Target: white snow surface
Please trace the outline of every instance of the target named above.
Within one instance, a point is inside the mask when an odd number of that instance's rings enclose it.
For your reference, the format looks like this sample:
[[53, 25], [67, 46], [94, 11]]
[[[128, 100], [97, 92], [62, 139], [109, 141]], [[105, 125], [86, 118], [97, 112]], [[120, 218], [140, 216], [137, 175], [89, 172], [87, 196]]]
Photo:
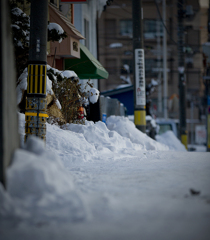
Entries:
[[170, 149], [171, 150], [187, 151], [186, 150], [185, 146], [179, 141], [179, 140], [172, 131], [169, 130], [164, 133], [160, 135], [156, 135], [156, 140], [161, 143], [167, 145]]
[[[141, 239], [174, 240], [206, 240], [210, 238], [209, 224], [210, 220], [210, 190], [209, 186], [210, 166], [210, 153], [204, 152], [192, 152], [170, 151], [169, 147], [153, 140], [137, 130], [132, 122], [126, 118], [112, 116], [107, 119], [107, 126], [101, 122], [94, 123], [86, 121], [85, 125], [68, 124], [62, 129], [55, 125], [47, 124], [46, 146], [41, 140], [31, 136], [25, 146], [23, 142], [24, 134], [24, 114], [19, 114], [19, 131], [23, 148], [15, 151], [12, 163], [7, 172], [7, 192], [0, 183], [0, 240], [25, 239], [53, 240], [82, 239], [92, 240], [96, 239], [127, 240]], [[163, 137], [167, 139], [166, 143], [175, 141], [171, 134], [167, 134]], [[200, 192], [196, 195], [192, 195], [190, 189]]]
[[76, 77], [78, 77], [76, 73], [74, 71], [66, 70], [62, 72], [63, 76], [67, 78]]

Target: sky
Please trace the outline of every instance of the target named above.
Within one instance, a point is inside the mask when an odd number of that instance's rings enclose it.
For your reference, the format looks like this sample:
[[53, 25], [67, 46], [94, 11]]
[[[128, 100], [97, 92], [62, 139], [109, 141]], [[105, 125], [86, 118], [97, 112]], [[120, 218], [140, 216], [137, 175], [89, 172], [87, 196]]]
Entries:
[[157, 137], [158, 141], [154, 141], [145, 134], [136, 129], [134, 123], [125, 117], [112, 116], [107, 119], [107, 123], [86, 121], [85, 125], [73, 124], [67, 124], [61, 128], [56, 125], [47, 124], [46, 144], [35, 137], [29, 138], [28, 142], [24, 145], [24, 114], [18, 113], [19, 119], [19, 130], [21, 141], [21, 148], [16, 150], [11, 166], [7, 169], [7, 191], [0, 185], [0, 240], [21, 239], [58, 240], [75, 239], [107, 239], [120, 240], [124, 239], [189, 240], [206, 240], [210, 238], [210, 152], [188, 152], [171, 131]]

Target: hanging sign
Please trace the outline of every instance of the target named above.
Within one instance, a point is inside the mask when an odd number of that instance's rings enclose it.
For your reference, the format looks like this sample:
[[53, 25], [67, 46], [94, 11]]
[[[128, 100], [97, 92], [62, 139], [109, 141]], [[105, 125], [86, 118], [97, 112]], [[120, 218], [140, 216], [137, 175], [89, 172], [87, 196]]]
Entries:
[[144, 50], [142, 49], [135, 49], [135, 82], [136, 90], [135, 88], [136, 94], [136, 105], [146, 105], [145, 88], [145, 73], [144, 56]]

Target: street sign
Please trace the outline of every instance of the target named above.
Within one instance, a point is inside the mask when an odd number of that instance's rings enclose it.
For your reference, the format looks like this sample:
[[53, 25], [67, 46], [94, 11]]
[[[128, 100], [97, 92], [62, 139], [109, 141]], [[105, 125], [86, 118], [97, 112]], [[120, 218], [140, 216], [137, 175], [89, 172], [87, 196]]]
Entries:
[[144, 50], [142, 49], [135, 49], [135, 81], [136, 101], [136, 105], [141, 105], [145, 106], [146, 105], [145, 88], [145, 72], [144, 55]]

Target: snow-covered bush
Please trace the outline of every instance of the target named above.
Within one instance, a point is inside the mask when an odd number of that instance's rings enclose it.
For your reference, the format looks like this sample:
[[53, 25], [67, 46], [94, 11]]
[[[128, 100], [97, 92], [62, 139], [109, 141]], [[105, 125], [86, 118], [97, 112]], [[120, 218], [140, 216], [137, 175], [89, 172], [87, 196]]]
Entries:
[[[84, 124], [85, 119], [78, 119], [78, 111], [79, 107], [86, 103], [89, 95], [93, 98], [98, 98], [99, 94], [94, 88], [90, 88], [90, 93], [84, 91], [88, 85], [91, 87], [93, 86], [88, 82], [84, 89], [81, 91], [81, 84], [79, 84], [79, 80], [75, 72], [70, 70], [60, 71], [47, 65], [47, 112], [50, 117], [50, 122], [55, 123], [61, 125], [65, 123], [80, 123]], [[17, 104], [21, 112], [25, 113], [25, 106], [27, 86], [27, 78], [28, 74], [26, 67], [18, 79], [18, 84], [16, 89], [17, 93]]]

